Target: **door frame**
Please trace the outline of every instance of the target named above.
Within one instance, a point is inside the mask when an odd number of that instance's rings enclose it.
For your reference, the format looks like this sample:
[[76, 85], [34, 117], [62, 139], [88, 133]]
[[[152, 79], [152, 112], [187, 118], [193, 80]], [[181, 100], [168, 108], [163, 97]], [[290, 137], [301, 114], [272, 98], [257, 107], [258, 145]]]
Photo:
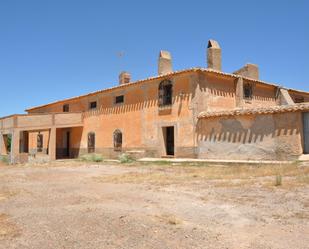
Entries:
[[[159, 149], [161, 156], [161, 157], [172, 156], [176, 157], [177, 153], [177, 141], [178, 127], [176, 122], [171, 123], [169, 122], [162, 122], [158, 127], [158, 131], [160, 140], [159, 143], [160, 147]], [[167, 153], [166, 146], [166, 142], [164, 134], [164, 128], [166, 128], [167, 127], [173, 127], [174, 129], [174, 155], [168, 155]]]

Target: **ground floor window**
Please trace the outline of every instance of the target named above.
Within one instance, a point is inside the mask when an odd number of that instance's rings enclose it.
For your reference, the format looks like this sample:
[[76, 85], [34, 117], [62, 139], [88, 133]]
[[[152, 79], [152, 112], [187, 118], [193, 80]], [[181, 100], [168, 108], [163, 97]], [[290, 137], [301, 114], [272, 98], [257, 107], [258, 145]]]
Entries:
[[117, 129], [118, 130], [115, 130], [113, 135], [114, 143], [114, 150], [117, 151], [121, 150], [122, 146], [122, 133], [121, 131]]
[[88, 134], [88, 153], [94, 153], [95, 151], [95, 133], [91, 132], [89, 133]]

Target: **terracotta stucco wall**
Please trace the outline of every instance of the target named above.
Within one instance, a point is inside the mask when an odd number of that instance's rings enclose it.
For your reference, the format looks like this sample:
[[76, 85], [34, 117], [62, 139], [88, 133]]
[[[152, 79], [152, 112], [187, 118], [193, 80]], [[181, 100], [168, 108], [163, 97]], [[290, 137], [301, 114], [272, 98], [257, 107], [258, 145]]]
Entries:
[[249, 116], [229, 117], [220, 117], [203, 119], [198, 122], [196, 137], [198, 145], [198, 154], [199, 158], [223, 159], [242, 159], [271, 160], [293, 159], [302, 154], [303, 150], [302, 145], [302, 117], [301, 113], [283, 113], [281, 114]]
[[[248, 108], [259, 107], [265, 107], [277, 105], [277, 101], [278, 101], [275, 96], [276, 92], [276, 88], [274, 86], [256, 83], [253, 83], [253, 95], [251, 100], [245, 100], [243, 104], [243, 106]], [[245, 79], [244, 84], [248, 83]]]
[[83, 98], [74, 100], [70, 100], [59, 103], [56, 103], [45, 107], [37, 108], [39, 109], [30, 110], [29, 113], [56, 113], [63, 112], [63, 105], [65, 104], [69, 104], [69, 111], [72, 112], [76, 112], [83, 111], [88, 109], [88, 98]]
[[[116, 129], [122, 130], [123, 138], [123, 150], [145, 150], [148, 155], [160, 156], [165, 154], [163, 143], [162, 131], [162, 127], [167, 126], [175, 126], [175, 139], [176, 155], [182, 156], [186, 153], [192, 154], [194, 143], [193, 121], [190, 108], [191, 90], [191, 86], [190, 77], [184, 76], [180, 76], [172, 78], [173, 84], [173, 103], [172, 107], [158, 108], [158, 88], [160, 81], [155, 81], [145, 85], [137, 85], [109, 93], [102, 94], [100, 100], [100, 107], [96, 110], [85, 112], [84, 125], [81, 144], [82, 151], [85, 151], [87, 147], [87, 134], [94, 131], [96, 135], [96, 151], [112, 157], [114, 153], [113, 144], [113, 134]], [[124, 95], [124, 104], [114, 104], [114, 98], [119, 95]]]
[[199, 83], [198, 88], [196, 93], [198, 100], [198, 107], [199, 111], [211, 111], [231, 109], [235, 108], [236, 104], [235, 93], [236, 93], [235, 80], [226, 77], [216, 76], [209, 74], [205, 73], [201, 73], [199, 76]]
[[41, 131], [29, 131], [29, 153], [33, 154], [37, 152], [37, 137], [39, 133], [43, 135], [43, 151], [42, 153], [46, 154], [48, 148], [49, 136], [49, 130], [45, 130]]
[[[195, 137], [197, 126], [197, 115], [202, 111], [212, 111], [232, 109], [236, 108], [236, 80], [225, 76], [220, 76], [203, 72], [189, 72], [165, 78], [173, 81], [173, 105], [169, 108], [158, 108], [158, 86], [163, 79], [130, 85], [123, 88], [118, 88], [93, 95], [54, 104], [34, 110], [34, 112], [62, 112], [63, 104], [69, 104], [71, 112], [84, 111], [83, 127], [72, 131], [71, 137], [74, 141], [74, 150], [81, 154], [87, 152], [88, 132], [94, 132], [96, 137], [96, 152], [104, 154], [109, 157], [115, 155], [113, 147], [113, 134], [116, 129], [122, 130], [123, 138], [123, 150], [134, 150], [145, 151], [147, 156], [160, 156], [165, 155], [165, 151], [162, 127], [174, 126], [175, 138], [175, 156], [180, 157], [197, 157], [197, 141]], [[244, 102], [245, 107], [269, 106], [276, 105], [275, 87], [254, 83], [253, 97], [251, 101]], [[119, 95], [124, 95], [124, 104], [115, 104], [115, 97]], [[93, 101], [97, 101], [97, 108], [89, 111], [89, 103]], [[61, 148], [60, 135], [57, 131], [57, 148]], [[209, 123], [203, 121], [204, 130], [209, 129]], [[202, 124], [198, 124], [199, 130]], [[263, 126], [263, 122], [259, 124]]]
[[[194, 119], [192, 115], [195, 105], [191, 105], [191, 100], [194, 96], [197, 85], [196, 77], [193, 77], [194, 73], [189, 73], [165, 78], [173, 81], [173, 105], [171, 107], [158, 108], [158, 89], [160, 82], [164, 79], [151, 81], [146, 84], [138, 84], [129, 86], [125, 88], [119, 88], [112, 91], [103, 92], [93, 96], [86, 96], [79, 99], [54, 104], [47, 107], [43, 107], [35, 110], [35, 112], [62, 112], [62, 108], [63, 104], [70, 104], [70, 111], [84, 111], [84, 125], [82, 129], [72, 131], [71, 138], [77, 140], [73, 143], [76, 150], [78, 145], [80, 154], [87, 152], [88, 132], [94, 132], [96, 137], [96, 152], [105, 154], [108, 156], [115, 156], [113, 145], [113, 134], [116, 129], [122, 130], [123, 138], [123, 150], [144, 150], [150, 156], [160, 156], [165, 154], [162, 127], [169, 126], [174, 126], [175, 130], [175, 148], [176, 156], [189, 156], [194, 157], [195, 150], [194, 137]], [[61, 148], [63, 138], [61, 129], [57, 129], [57, 148]], [[124, 95], [124, 104], [115, 104], [115, 96]], [[89, 110], [89, 103], [92, 101], [97, 101], [97, 108], [93, 110]]]
[[[236, 88], [237, 80], [235, 79], [228, 78], [224, 76], [216, 76], [209, 74], [205, 73], [201, 73], [198, 79], [199, 83], [199, 87], [196, 94], [198, 99], [197, 102], [198, 107], [197, 107], [199, 111], [212, 111], [227, 110], [236, 108]], [[243, 99], [242, 103], [242, 107], [248, 108], [257, 107], [265, 107], [277, 105], [278, 100], [275, 98], [276, 89], [274, 86], [250, 82], [253, 87], [253, 94], [251, 100], [247, 100]], [[249, 82], [247, 80], [243, 80], [243, 84], [247, 84]]]

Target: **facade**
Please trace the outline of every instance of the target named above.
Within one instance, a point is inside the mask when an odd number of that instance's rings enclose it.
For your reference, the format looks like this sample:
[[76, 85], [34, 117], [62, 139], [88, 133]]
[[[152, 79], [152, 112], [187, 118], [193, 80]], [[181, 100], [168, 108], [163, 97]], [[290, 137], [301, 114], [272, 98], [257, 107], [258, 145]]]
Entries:
[[157, 76], [133, 82], [128, 72], [122, 72], [119, 77], [119, 85], [114, 87], [72, 98], [32, 108], [26, 110], [27, 114], [4, 117], [0, 119], [0, 147], [1, 155], [9, 154], [12, 162], [22, 162], [41, 159], [52, 160], [60, 158], [73, 158], [88, 153], [99, 153], [108, 158], [114, 158], [124, 152], [132, 154], [137, 157], [173, 157], [219, 159], [281, 160], [296, 159], [303, 154], [309, 153], [309, 93], [286, 88], [259, 80], [258, 66], [250, 63], [233, 73], [225, 73], [221, 71], [221, 49], [217, 41], [209, 40], [207, 50], [207, 58], [208, 68], [194, 68], [173, 72], [171, 54], [162, 50], [159, 55]]

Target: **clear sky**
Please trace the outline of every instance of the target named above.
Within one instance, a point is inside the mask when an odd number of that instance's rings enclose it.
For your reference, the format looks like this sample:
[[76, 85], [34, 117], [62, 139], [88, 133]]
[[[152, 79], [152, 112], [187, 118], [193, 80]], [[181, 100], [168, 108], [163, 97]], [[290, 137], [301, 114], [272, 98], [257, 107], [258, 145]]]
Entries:
[[157, 61], [159, 50], [169, 50], [172, 54], [174, 71], [192, 67], [206, 67], [206, 52], [207, 40], [211, 38], [217, 40], [221, 46], [223, 59], [222, 63], [223, 71], [232, 72], [248, 62], [258, 64], [260, 68], [260, 79], [293, 88], [309, 91], [309, 1], [294, 0], [218, 1], [199, 0], [181, 1], [157, 0], [153, 1], [117, 0], [110, 1], [96, 0], [0, 0], [0, 116], [23, 112], [25, 108], [83, 94], [118, 84], [118, 73], [123, 70], [131, 72], [133, 80], [142, 79], [157, 74]]

